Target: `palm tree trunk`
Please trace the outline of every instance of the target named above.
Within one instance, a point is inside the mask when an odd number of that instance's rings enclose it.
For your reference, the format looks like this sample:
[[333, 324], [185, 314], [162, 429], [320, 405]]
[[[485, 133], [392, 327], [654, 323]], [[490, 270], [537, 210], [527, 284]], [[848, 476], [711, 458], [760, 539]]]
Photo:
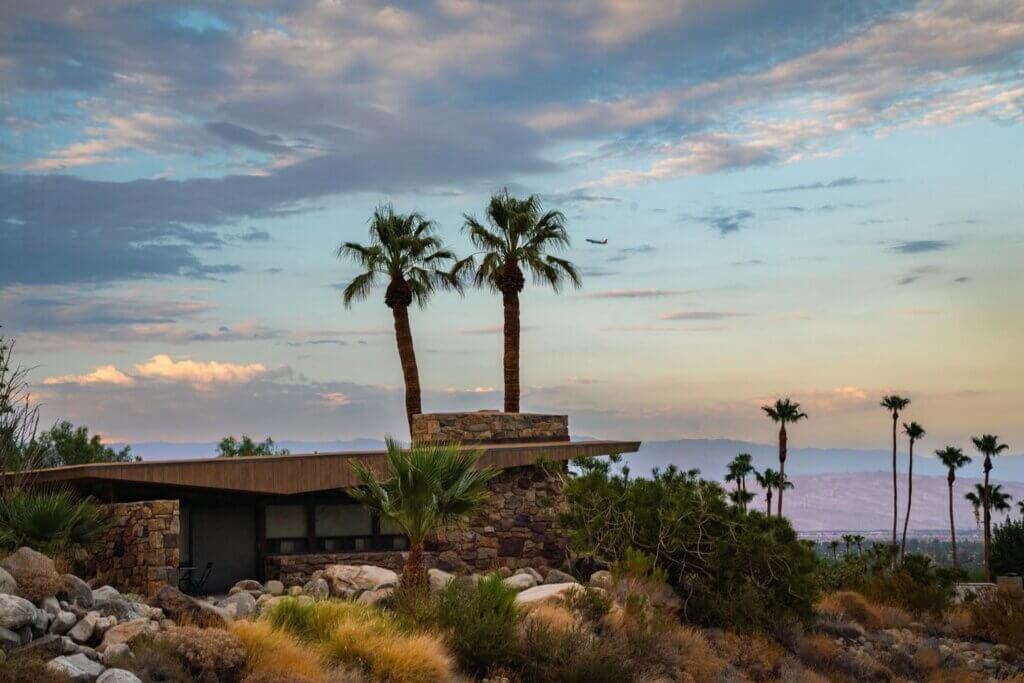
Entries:
[[771, 512], [771, 507], [772, 495], [771, 490], [772, 489], [768, 488], [766, 494], [766, 516], [770, 518], [772, 513]]
[[990, 529], [991, 514], [990, 516], [990, 503], [989, 474], [991, 467], [991, 462], [987, 454], [984, 466], [985, 471], [983, 497], [983, 517], [984, 549], [984, 574], [986, 583], [992, 583], [990, 559], [991, 542]]
[[409, 323], [408, 310], [407, 306], [394, 306], [392, 310], [393, 314], [396, 339], [405, 386], [405, 398], [407, 417], [411, 437], [413, 422], [413, 416], [422, 412], [421, 403], [421, 392], [418, 374], [418, 368], [415, 356], [413, 340]]
[[425, 567], [423, 555], [423, 548], [422, 544], [410, 544], [410, 548], [405, 563], [401, 580], [402, 588], [414, 591], [421, 591], [426, 592], [429, 588], [429, 578]]
[[783, 495], [785, 487], [785, 464], [787, 453], [787, 435], [784, 422], [783, 421], [779, 434], [779, 442], [780, 480], [781, 482], [778, 491], [778, 501], [777, 516], [782, 517]]
[[900, 556], [901, 562], [905, 554], [906, 541], [912, 501], [912, 491], [913, 451], [914, 439], [910, 439], [909, 447], [908, 472], [908, 496], [906, 514], [905, 520], [903, 528]]
[[954, 517], [953, 494], [954, 475], [951, 469], [948, 478], [949, 506], [951, 537], [952, 557], [954, 569], [958, 569], [958, 561], [955, 528]]
[[504, 375], [504, 411], [508, 413], [518, 413], [520, 409], [520, 388], [519, 365], [520, 343], [520, 320], [519, 297], [517, 291], [504, 291], [503, 295], [504, 317], [504, 357], [503, 361]]
[[897, 461], [897, 442], [898, 414], [894, 412], [893, 415], [892, 440], [892, 470], [893, 492], [893, 513], [892, 542], [894, 546], [897, 541], [898, 503]]

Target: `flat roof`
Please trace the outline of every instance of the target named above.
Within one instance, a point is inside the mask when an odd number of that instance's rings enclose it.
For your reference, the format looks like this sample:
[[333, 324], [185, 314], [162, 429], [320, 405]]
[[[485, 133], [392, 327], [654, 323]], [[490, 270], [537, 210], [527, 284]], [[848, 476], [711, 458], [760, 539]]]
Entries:
[[[386, 451], [381, 450], [225, 458], [223, 457], [119, 463], [95, 463], [36, 470], [7, 477], [28, 477], [32, 484], [101, 482], [111, 484], [152, 484], [241, 493], [292, 494], [339, 489], [358, 484], [352, 468], [353, 461], [362, 462], [380, 475], [384, 475]], [[567, 461], [575, 458], [636, 452], [640, 446], [640, 441], [594, 441], [464, 445], [460, 447], [484, 452], [477, 466], [504, 469], [535, 464], [540, 461]]]

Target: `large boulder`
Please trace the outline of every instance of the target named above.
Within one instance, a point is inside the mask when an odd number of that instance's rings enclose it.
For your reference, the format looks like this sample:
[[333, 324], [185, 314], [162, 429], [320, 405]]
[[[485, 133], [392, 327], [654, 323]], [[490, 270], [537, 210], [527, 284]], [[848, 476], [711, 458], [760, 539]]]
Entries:
[[568, 583], [576, 582], [576, 578], [567, 573], [557, 569], [551, 569], [545, 577], [543, 583], [545, 584]]
[[0, 566], [17, 582], [19, 594], [32, 600], [40, 600], [59, 591], [62, 584], [53, 562], [50, 558], [28, 547], [22, 547], [0, 562]]
[[80, 644], [84, 644], [91, 640], [95, 632], [100, 616], [97, 612], [89, 612], [81, 619], [76, 624], [67, 634], [73, 641]]
[[92, 608], [93, 602], [93, 592], [89, 586], [83, 580], [72, 574], [65, 574], [61, 576], [62, 588], [59, 595], [68, 602], [76, 605], [84, 609], [88, 609]]
[[18, 596], [7, 594], [0, 594], [0, 627], [14, 631], [33, 623], [36, 618], [37, 608], [29, 601]]
[[112, 598], [94, 599], [92, 609], [100, 613], [101, 616], [108, 617], [114, 617], [119, 621], [131, 620], [142, 616], [137, 611], [132, 608], [131, 603], [122, 597], [110, 597]]
[[613, 591], [615, 582], [610, 570], [599, 570], [591, 574], [589, 582], [590, 586], [608, 591]]
[[189, 620], [198, 625], [229, 625], [232, 620], [226, 610], [188, 596], [175, 587], [165, 584], [149, 601], [150, 606], [161, 608], [168, 617], [177, 622], [183, 619]]
[[302, 593], [317, 600], [323, 600], [330, 597], [330, 588], [328, 582], [322, 578], [317, 577], [304, 584], [301, 589]]
[[517, 591], [521, 591], [535, 587], [538, 583], [536, 579], [531, 575], [526, 573], [516, 574], [503, 580], [503, 583], [507, 586]]
[[121, 644], [129, 644], [136, 638], [148, 632], [153, 632], [157, 629], [149, 620], [143, 619], [137, 619], [130, 621], [121, 623], [111, 627], [104, 633], [102, 641], [96, 648], [98, 652], [104, 653], [113, 646]]
[[91, 591], [94, 602], [97, 601], [110, 599], [121, 598], [120, 592], [115, 588], [109, 585], [105, 585]]
[[256, 609], [256, 600], [249, 591], [242, 590], [218, 602], [217, 606], [226, 610], [234, 619], [247, 619], [255, 613]]
[[574, 582], [570, 583], [551, 584], [546, 584], [533, 587], [522, 591], [517, 594], [516, 599], [517, 604], [524, 606], [533, 606], [545, 603], [554, 602], [560, 602], [568, 591], [581, 590], [580, 584]]
[[20, 647], [21, 645], [21, 639], [18, 633], [8, 629], [0, 627], [0, 652], [9, 652]]
[[394, 585], [383, 587], [362, 592], [358, 598], [357, 602], [365, 604], [375, 605], [391, 597], [394, 593]]
[[48, 662], [47, 667], [62, 674], [75, 683], [94, 683], [105, 670], [101, 664], [90, 659], [85, 655], [80, 653], [75, 655], [57, 657]]
[[112, 668], [107, 670], [97, 678], [96, 683], [142, 683], [141, 679], [131, 672], [124, 669], [116, 669]]
[[277, 580], [268, 580], [264, 586], [264, 591], [272, 595], [277, 596], [284, 594], [285, 588], [282, 582]]
[[64, 611], [60, 611], [54, 618], [50, 628], [51, 633], [58, 635], [65, 635], [75, 626], [78, 620], [76, 616], [72, 612]]
[[352, 597], [365, 590], [371, 590], [383, 584], [397, 583], [398, 575], [393, 571], [383, 568], [370, 565], [329, 565], [323, 570], [321, 577], [328, 583], [332, 597]]
[[6, 569], [0, 567], [0, 593], [5, 594], [17, 594], [17, 582]]
[[428, 570], [428, 575], [431, 591], [439, 591], [445, 588], [449, 582], [454, 578], [454, 575], [439, 569], [432, 568]]

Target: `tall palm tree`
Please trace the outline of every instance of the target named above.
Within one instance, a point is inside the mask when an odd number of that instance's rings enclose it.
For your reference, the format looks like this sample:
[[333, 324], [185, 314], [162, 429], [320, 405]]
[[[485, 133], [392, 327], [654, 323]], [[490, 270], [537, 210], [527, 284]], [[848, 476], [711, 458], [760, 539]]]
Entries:
[[838, 559], [838, 553], [839, 541], [833, 538], [828, 545], [832, 553], [834, 562]]
[[851, 534], [845, 534], [841, 536], [844, 546], [844, 554], [849, 556], [851, 547], [854, 542], [854, 536]]
[[752, 464], [752, 456], [747, 453], [740, 453], [727, 466], [728, 470], [725, 476], [725, 482], [736, 482], [735, 500], [742, 510], [746, 511], [746, 504], [754, 497], [748, 493], [746, 485], [746, 477], [754, 471]]
[[343, 289], [343, 302], [349, 308], [353, 302], [367, 298], [378, 280], [385, 280], [387, 284], [383, 302], [392, 310], [396, 340], [404, 379], [406, 411], [411, 434], [413, 415], [422, 413], [419, 377], [408, 313], [409, 305], [425, 306], [438, 287], [461, 289], [460, 281], [453, 271], [445, 271], [439, 267], [456, 260], [454, 254], [445, 248], [436, 233], [434, 224], [417, 213], [397, 214], [390, 204], [376, 208], [370, 222], [370, 241], [366, 245], [346, 241], [337, 249], [338, 257], [354, 261], [362, 271]]
[[567, 281], [577, 288], [582, 282], [575, 265], [565, 259], [549, 254], [549, 250], [563, 250], [571, 245], [562, 212], [554, 210], [544, 212], [536, 194], [520, 200], [505, 190], [491, 197], [486, 213], [489, 226], [485, 226], [469, 215], [465, 215], [464, 227], [475, 247], [481, 250], [481, 260], [477, 267], [471, 257], [460, 263], [460, 267], [475, 267], [475, 284], [502, 294], [504, 313], [504, 411], [514, 413], [520, 411], [520, 318], [519, 295], [525, 287], [524, 269], [530, 272], [535, 283], [548, 285], [557, 293]]
[[[788, 398], [778, 400], [772, 405], [762, 407], [762, 409], [774, 423], [781, 424], [778, 437], [780, 470], [779, 474], [785, 481], [785, 463], [787, 455], [787, 439], [786, 424], [797, 422], [808, 417], [805, 413], [800, 411], [800, 404], [793, 402]], [[783, 488], [779, 488], [777, 515], [782, 516], [783, 496]], [[788, 488], [793, 488], [792, 484], [787, 481], [789, 484]]]
[[991, 507], [989, 482], [992, 465], [992, 457], [997, 455], [1008, 449], [1007, 445], [999, 442], [999, 437], [991, 434], [985, 434], [979, 437], [972, 437], [972, 441], [977, 450], [984, 455], [984, 485], [982, 503], [983, 521], [985, 582], [991, 582], [991, 568], [990, 564], [991, 544]]
[[855, 534], [852, 539], [853, 543], [857, 547], [858, 555], [861, 555], [863, 552], [863, 543], [866, 539], [863, 535]]
[[778, 472], [768, 467], [763, 473], [755, 470], [753, 474], [758, 484], [765, 493], [766, 501], [766, 516], [771, 517], [771, 506], [773, 494], [773, 490], [778, 482]]
[[900, 412], [910, 404], [910, 399], [894, 395], [889, 395], [882, 398], [880, 405], [891, 412], [892, 420], [892, 471], [893, 493], [893, 510], [892, 543], [896, 544], [897, 540], [898, 506], [897, 463], [897, 438], [898, 424]]
[[908, 481], [908, 496], [907, 507], [901, 542], [900, 556], [901, 560], [905, 554], [906, 541], [912, 501], [913, 467], [913, 453], [914, 443], [925, 435], [925, 431], [921, 425], [914, 421], [903, 424], [903, 429], [909, 440]]
[[970, 463], [972, 459], [963, 453], [962, 449], [947, 445], [945, 448], [936, 450], [935, 453], [943, 464], [948, 470], [947, 480], [949, 497], [949, 507], [951, 538], [952, 557], [954, 568], [958, 568], [958, 560], [955, 528], [953, 498], [953, 488], [956, 477], [956, 471]]
[[386, 443], [386, 479], [381, 480], [366, 464], [353, 461], [353, 470], [362, 485], [346, 490], [350, 497], [398, 524], [409, 538], [409, 551], [402, 578], [403, 584], [415, 590], [425, 590], [429, 584], [423, 559], [423, 548], [427, 537], [438, 529], [466, 517], [479, 507], [488, 497], [487, 483], [499, 473], [493, 469], [476, 469], [481, 452], [443, 443], [416, 443], [406, 449], [389, 437]]

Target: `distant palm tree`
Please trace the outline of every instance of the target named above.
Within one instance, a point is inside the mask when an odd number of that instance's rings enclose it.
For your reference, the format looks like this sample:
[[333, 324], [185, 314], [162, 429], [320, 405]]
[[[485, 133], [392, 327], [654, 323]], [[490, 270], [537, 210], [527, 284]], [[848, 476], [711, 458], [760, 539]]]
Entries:
[[834, 561], [838, 559], [838, 548], [840, 544], [838, 540], [832, 539], [828, 545], [832, 552], [833, 558]]
[[1017, 504], [1023, 519], [1024, 517], [1024, 500], [1020, 501], [1019, 500]]
[[897, 434], [900, 411], [906, 408], [910, 403], [910, 399], [894, 395], [887, 395], [881, 401], [881, 406], [890, 411], [892, 416], [892, 470], [893, 492], [893, 510], [892, 543], [896, 544], [897, 540], [898, 506], [897, 463]]
[[972, 504], [973, 511], [976, 523], [976, 526], [981, 527], [981, 508], [983, 503], [984, 493], [983, 488], [981, 484], [975, 484], [976, 491], [965, 494], [964, 498]]
[[383, 302], [392, 310], [396, 340], [404, 379], [406, 411], [411, 434], [413, 416], [422, 412], [419, 377], [408, 313], [408, 308], [414, 303], [423, 308], [438, 287], [461, 289], [458, 278], [451, 272], [438, 267], [455, 260], [454, 254], [443, 247], [442, 241], [435, 233], [434, 224], [417, 213], [397, 214], [389, 204], [376, 209], [370, 221], [370, 242], [366, 245], [346, 241], [337, 249], [338, 257], [353, 260], [363, 270], [343, 289], [343, 302], [349, 308], [353, 302], [367, 298], [380, 278], [387, 282]]
[[962, 449], [950, 446], [934, 451], [948, 471], [947, 479], [949, 498], [949, 507], [951, 538], [952, 556], [954, 568], [958, 568], [958, 560], [954, 517], [953, 492], [953, 487], [956, 477], [956, 471], [970, 463], [972, 459], [963, 453]]
[[1008, 445], [999, 443], [999, 437], [991, 434], [985, 434], [979, 437], [972, 437], [972, 441], [978, 451], [984, 455], [984, 485], [982, 503], [984, 541], [985, 581], [990, 583], [992, 579], [990, 559], [991, 551], [991, 506], [989, 482], [992, 465], [992, 457], [999, 454], [1008, 449]]
[[851, 546], [853, 545], [854, 539], [853, 535], [849, 534], [845, 534], [841, 536], [844, 546], [844, 554], [849, 556]]
[[[776, 400], [773, 405], [761, 406], [763, 410], [773, 422], [780, 424], [780, 428], [778, 437], [780, 466], [779, 475], [785, 481], [785, 464], [787, 453], [787, 440], [786, 423], [794, 423], [807, 418], [806, 414], [800, 411], [800, 404], [792, 402], [789, 398]], [[779, 488], [777, 515], [782, 516], [783, 498], [783, 489]], [[788, 488], [792, 488], [792, 484], [787, 481], [789, 484]]]
[[866, 540], [864, 536], [858, 534], [854, 535], [852, 540], [858, 551], [858, 555], [863, 554], [863, 542]]
[[352, 498], [398, 524], [409, 538], [409, 551], [402, 577], [403, 584], [415, 590], [425, 590], [429, 584], [423, 558], [423, 549], [426, 538], [438, 529], [466, 517], [478, 508], [488, 497], [487, 483], [499, 473], [493, 469], [475, 469], [482, 452], [441, 443], [417, 443], [406, 449], [389, 437], [386, 442], [387, 478], [381, 481], [366, 464], [353, 461], [353, 469], [362, 485], [346, 490]]
[[727, 482], [736, 482], [736, 494], [735, 498], [737, 503], [742, 510], [746, 511], [746, 505], [754, 496], [748, 493], [746, 486], [746, 477], [752, 473], [754, 469], [751, 463], [752, 459], [751, 455], [747, 453], [740, 453], [728, 465], [728, 470], [724, 480]]
[[768, 468], [762, 473], [755, 471], [753, 474], [758, 484], [764, 491], [766, 498], [766, 514], [769, 518], [772, 514], [772, 504], [773, 492], [779, 485], [781, 481], [780, 474], [771, 468]]
[[907, 508], [902, 537], [900, 553], [901, 561], [905, 553], [907, 533], [911, 510], [912, 498], [913, 472], [913, 451], [914, 443], [925, 435], [925, 431], [922, 426], [917, 423], [913, 422], [903, 424], [904, 432], [908, 437], [909, 441], [908, 482], [908, 495]]
[[[575, 266], [569, 261], [549, 254], [548, 250], [561, 250], [571, 246], [563, 214], [558, 211], [542, 211], [540, 199], [535, 195], [520, 200], [504, 190], [492, 196], [487, 208], [488, 228], [467, 214], [464, 227], [475, 246], [482, 251], [481, 261], [475, 268], [475, 283], [502, 294], [504, 313], [504, 412], [517, 413], [520, 409], [520, 318], [519, 295], [525, 284], [524, 269], [530, 271], [536, 284], [547, 284], [557, 293], [567, 281], [577, 288], [582, 282]], [[460, 268], [474, 267], [473, 256], [460, 262]]]

